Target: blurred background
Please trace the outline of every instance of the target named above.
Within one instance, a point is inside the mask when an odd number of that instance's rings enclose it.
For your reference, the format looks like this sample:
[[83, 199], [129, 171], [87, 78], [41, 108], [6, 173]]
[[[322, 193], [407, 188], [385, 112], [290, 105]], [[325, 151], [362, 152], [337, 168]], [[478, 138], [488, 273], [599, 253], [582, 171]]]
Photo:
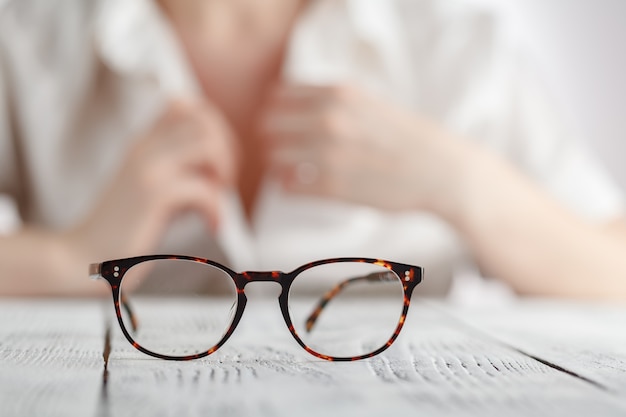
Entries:
[[499, 0], [486, 0], [500, 3], [518, 38], [526, 47], [563, 115], [599, 155], [626, 191], [626, 41], [626, 0]]
[[[473, 0], [497, 8], [527, 52], [566, 121], [588, 142], [626, 191], [626, 114], [626, 44], [626, 1], [622, 0], [501, 0]], [[15, 225], [14, 209], [0, 195], [0, 233], [11, 230]]]

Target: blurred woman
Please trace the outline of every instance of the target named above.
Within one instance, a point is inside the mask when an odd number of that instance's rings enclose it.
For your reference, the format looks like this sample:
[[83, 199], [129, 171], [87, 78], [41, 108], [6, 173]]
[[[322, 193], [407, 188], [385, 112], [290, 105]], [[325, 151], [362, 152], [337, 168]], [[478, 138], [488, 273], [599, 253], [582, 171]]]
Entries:
[[239, 269], [288, 269], [320, 257], [373, 256], [422, 265], [428, 273], [422, 291], [444, 295], [457, 268], [475, 263], [483, 274], [499, 278], [521, 294], [624, 299], [626, 295], [626, 237], [622, 193], [582, 145], [563, 129], [540, 89], [489, 10], [458, 0], [160, 0], [77, 0], [55, 4], [41, 0], [0, 0], [0, 191], [16, 201], [24, 226], [0, 240], [0, 295], [88, 295], [104, 290], [86, 279], [86, 264], [96, 261], [163, 251], [196, 255], [222, 261]]

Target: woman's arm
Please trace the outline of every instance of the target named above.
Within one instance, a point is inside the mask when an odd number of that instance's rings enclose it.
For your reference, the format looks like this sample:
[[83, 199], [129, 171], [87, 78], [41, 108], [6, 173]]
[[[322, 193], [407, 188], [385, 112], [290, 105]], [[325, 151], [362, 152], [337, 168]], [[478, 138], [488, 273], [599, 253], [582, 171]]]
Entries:
[[[508, 282], [515, 290], [524, 294], [613, 299], [626, 299], [626, 233], [618, 233], [607, 226], [593, 224], [573, 214], [505, 160], [476, 143], [456, 136], [432, 122], [354, 88], [332, 87], [287, 86], [278, 90], [270, 101], [270, 107], [263, 120], [262, 129], [272, 153], [274, 169], [286, 189], [296, 192], [337, 198], [391, 210], [428, 210], [447, 220], [465, 240], [485, 273]], [[298, 171], [300, 166], [317, 167], [305, 182], [298, 179]]]
[[122, 167], [90, 213], [69, 230], [56, 232], [27, 225], [10, 236], [0, 238], [0, 295], [86, 295], [102, 293], [103, 287], [87, 279], [89, 263], [103, 260], [149, 253], [155, 247], [168, 224], [179, 214], [190, 211], [198, 212], [206, 221], [208, 229], [214, 229], [219, 219], [219, 204], [221, 193], [235, 182], [235, 149], [228, 124], [207, 103], [194, 101], [177, 101], [170, 104], [164, 113], [148, 131], [134, 143]]
[[463, 186], [460, 194], [452, 195], [441, 207], [440, 214], [454, 225], [469, 244], [483, 270], [490, 275], [504, 279], [518, 292], [526, 294], [626, 300], [626, 227], [622, 218], [605, 224], [595, 224], [578, 217], [562, 206], [509, 164], [495, 156], [479, 149], [468, 149], [465, 168], [457, 173]]
[[0, 296], [63, 295], [96, 295], [106, 293], [106, 286], [95, 284], [86, 278], [86, 260], [82, 260], [78, 254], [72, 252], [62, 235], [26, 227], [9, 236], [0, 237]]

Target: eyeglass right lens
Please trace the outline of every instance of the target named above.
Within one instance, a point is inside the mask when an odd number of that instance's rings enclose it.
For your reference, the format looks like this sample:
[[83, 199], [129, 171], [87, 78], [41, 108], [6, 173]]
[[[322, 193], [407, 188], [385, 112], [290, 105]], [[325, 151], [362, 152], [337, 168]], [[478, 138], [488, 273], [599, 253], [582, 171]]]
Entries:
[[237, 294], [235, 285], [232, 279], [225, 271], [210, 265], [196, 261], [172, 259], [161, 259], [143, 262], [134, 266], [127, 271], [122, 281], [121, 295], [128, 304], [137, 324], [136, 330], [127, 311], [122, 307], [122, 320], [126, 329], [137, 344], [154, 353], [177, 357], [182, 357], [206, 352], [219, 343], [232, 322], [233, 317], [232, 310], [237, 306]]
[[403, 284], [399, 277], [392, 271], [380, 265], [357, 262], [341, 262], [320, 265], [306, 270], [296, 277], [290, 289], [289, 296], [289, 311], [294, 329], [298, 336], [309, 348], [322, 355], [341, 358], [350, 358], [369, 354], [384, 346], [393, 335], [402, 313], [404, 298]]

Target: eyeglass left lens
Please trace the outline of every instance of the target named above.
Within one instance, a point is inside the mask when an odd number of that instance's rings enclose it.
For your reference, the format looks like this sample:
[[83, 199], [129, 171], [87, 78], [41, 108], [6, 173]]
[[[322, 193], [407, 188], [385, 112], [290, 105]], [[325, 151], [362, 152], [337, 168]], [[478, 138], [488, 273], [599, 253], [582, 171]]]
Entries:
[[122, 320], [125, 327], [135, 342], [145, 349], [158, 354], [179, 357], [199, 354], [208, 351], [220, 341], [231, 324], [237, 304], [237, 294], [235, 285], [231, 277], [223, 270], [201, 262], [187, 260], [161, 259], [143, 262], [134, 266], [127, 271], [122, 281], [121, 295], [129, 305], [136, 322], [136, 328], [127, 312], [122, 309]]

